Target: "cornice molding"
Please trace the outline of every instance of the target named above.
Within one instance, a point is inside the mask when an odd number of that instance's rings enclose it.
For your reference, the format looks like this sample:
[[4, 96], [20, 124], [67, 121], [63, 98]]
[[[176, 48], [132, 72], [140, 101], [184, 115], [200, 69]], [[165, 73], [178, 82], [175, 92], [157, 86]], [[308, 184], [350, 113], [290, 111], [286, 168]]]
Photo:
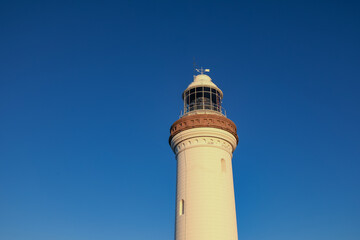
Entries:
[[195, 137], [180, 141], [179, 140], [178, 144], [174, 143], [173, 150], [176, 155], [177, 155], [184, 150], [196, 147], [213, 147], [222, 149], [229, 153], [231, 157], [232, 156], [233, 148], [231, 144], [227, 141], [223, 139], [214, 137]]

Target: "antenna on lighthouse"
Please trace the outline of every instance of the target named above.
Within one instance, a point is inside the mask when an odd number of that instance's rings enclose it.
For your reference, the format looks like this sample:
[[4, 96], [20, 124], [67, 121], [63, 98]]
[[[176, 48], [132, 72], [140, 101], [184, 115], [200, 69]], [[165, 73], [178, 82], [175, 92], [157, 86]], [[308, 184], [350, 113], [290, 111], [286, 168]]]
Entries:
[[205, 69], [202, 67], [199, 69], [194, 69], [201, 74], [204, 74], [204, 72], [210, 72], [210, 69]]
[[195, 75], [196, 67], [195, 56], [194, 58], [193, 56], [193, 73], [194, 75], [193, 76], [195, 80], [195, 76], [196, 74]]

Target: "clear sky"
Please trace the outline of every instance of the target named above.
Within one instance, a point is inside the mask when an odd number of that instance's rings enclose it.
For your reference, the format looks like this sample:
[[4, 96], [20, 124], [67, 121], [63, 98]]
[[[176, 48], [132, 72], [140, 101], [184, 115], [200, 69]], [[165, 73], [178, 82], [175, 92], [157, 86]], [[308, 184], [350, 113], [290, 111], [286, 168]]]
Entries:
[[233, 161], [239, 240], [360, 240], [360, 34], [360, 5], [357, 1], [90, 1], [0, 1], [0, 240], [140, 240], [144, 239], [167, 240], [174, 237], [176, 161], [168, 143], [170, 125], [178, 118], [182, 106], [181, 93], [192, 80], [194, 56], [198, 65], [211, 68], [211, 78], [224, 92], [224, 105], [230, 118], [237, 124], [240, 139]]

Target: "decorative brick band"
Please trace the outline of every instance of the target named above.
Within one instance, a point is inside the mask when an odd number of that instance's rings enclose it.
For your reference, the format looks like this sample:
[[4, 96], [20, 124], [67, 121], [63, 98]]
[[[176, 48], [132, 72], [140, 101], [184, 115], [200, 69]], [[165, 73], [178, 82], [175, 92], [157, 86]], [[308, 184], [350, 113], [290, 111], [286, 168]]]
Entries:
[[205, 127], [209, 127], [221, 129], [227, 131], [232, 134], [236, 139], [238, 143], [238, 137], [235, 123], [233, 122], [229, 119], [223, 116], [212, 114], [197, 114], [193, 115], [185, 116], [174, 122], [170, 129], [170, 135], [169, 142], [171, 142], [171, 139], [177, 134], [182, 131], [194, 128]]

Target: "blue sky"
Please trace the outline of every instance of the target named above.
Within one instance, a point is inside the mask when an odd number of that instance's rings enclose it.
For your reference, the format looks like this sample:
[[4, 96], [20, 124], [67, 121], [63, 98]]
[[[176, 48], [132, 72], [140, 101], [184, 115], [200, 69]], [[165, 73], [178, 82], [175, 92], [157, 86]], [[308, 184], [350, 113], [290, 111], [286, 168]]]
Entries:
[[121, 239], [128, 240], [149, 239], [174, 239], [176, 161], [168, 143], [169, 127], [178, 117], [182, 106], [181, 93], [192, 80], [194, 57], [199, 66], [211, 68], [211, 77], [224, 93], [224, 105], [230, 118], [237, 124], [240, 140], [233, 159], [234, 178], [239, 240], [321, 240], [358, 240], [360, 236], [360, 110], [360, 26], [359, 3], [354, 1], [46, 1], [1, 1], [0, 9], [0, 240], [70, 240]]

